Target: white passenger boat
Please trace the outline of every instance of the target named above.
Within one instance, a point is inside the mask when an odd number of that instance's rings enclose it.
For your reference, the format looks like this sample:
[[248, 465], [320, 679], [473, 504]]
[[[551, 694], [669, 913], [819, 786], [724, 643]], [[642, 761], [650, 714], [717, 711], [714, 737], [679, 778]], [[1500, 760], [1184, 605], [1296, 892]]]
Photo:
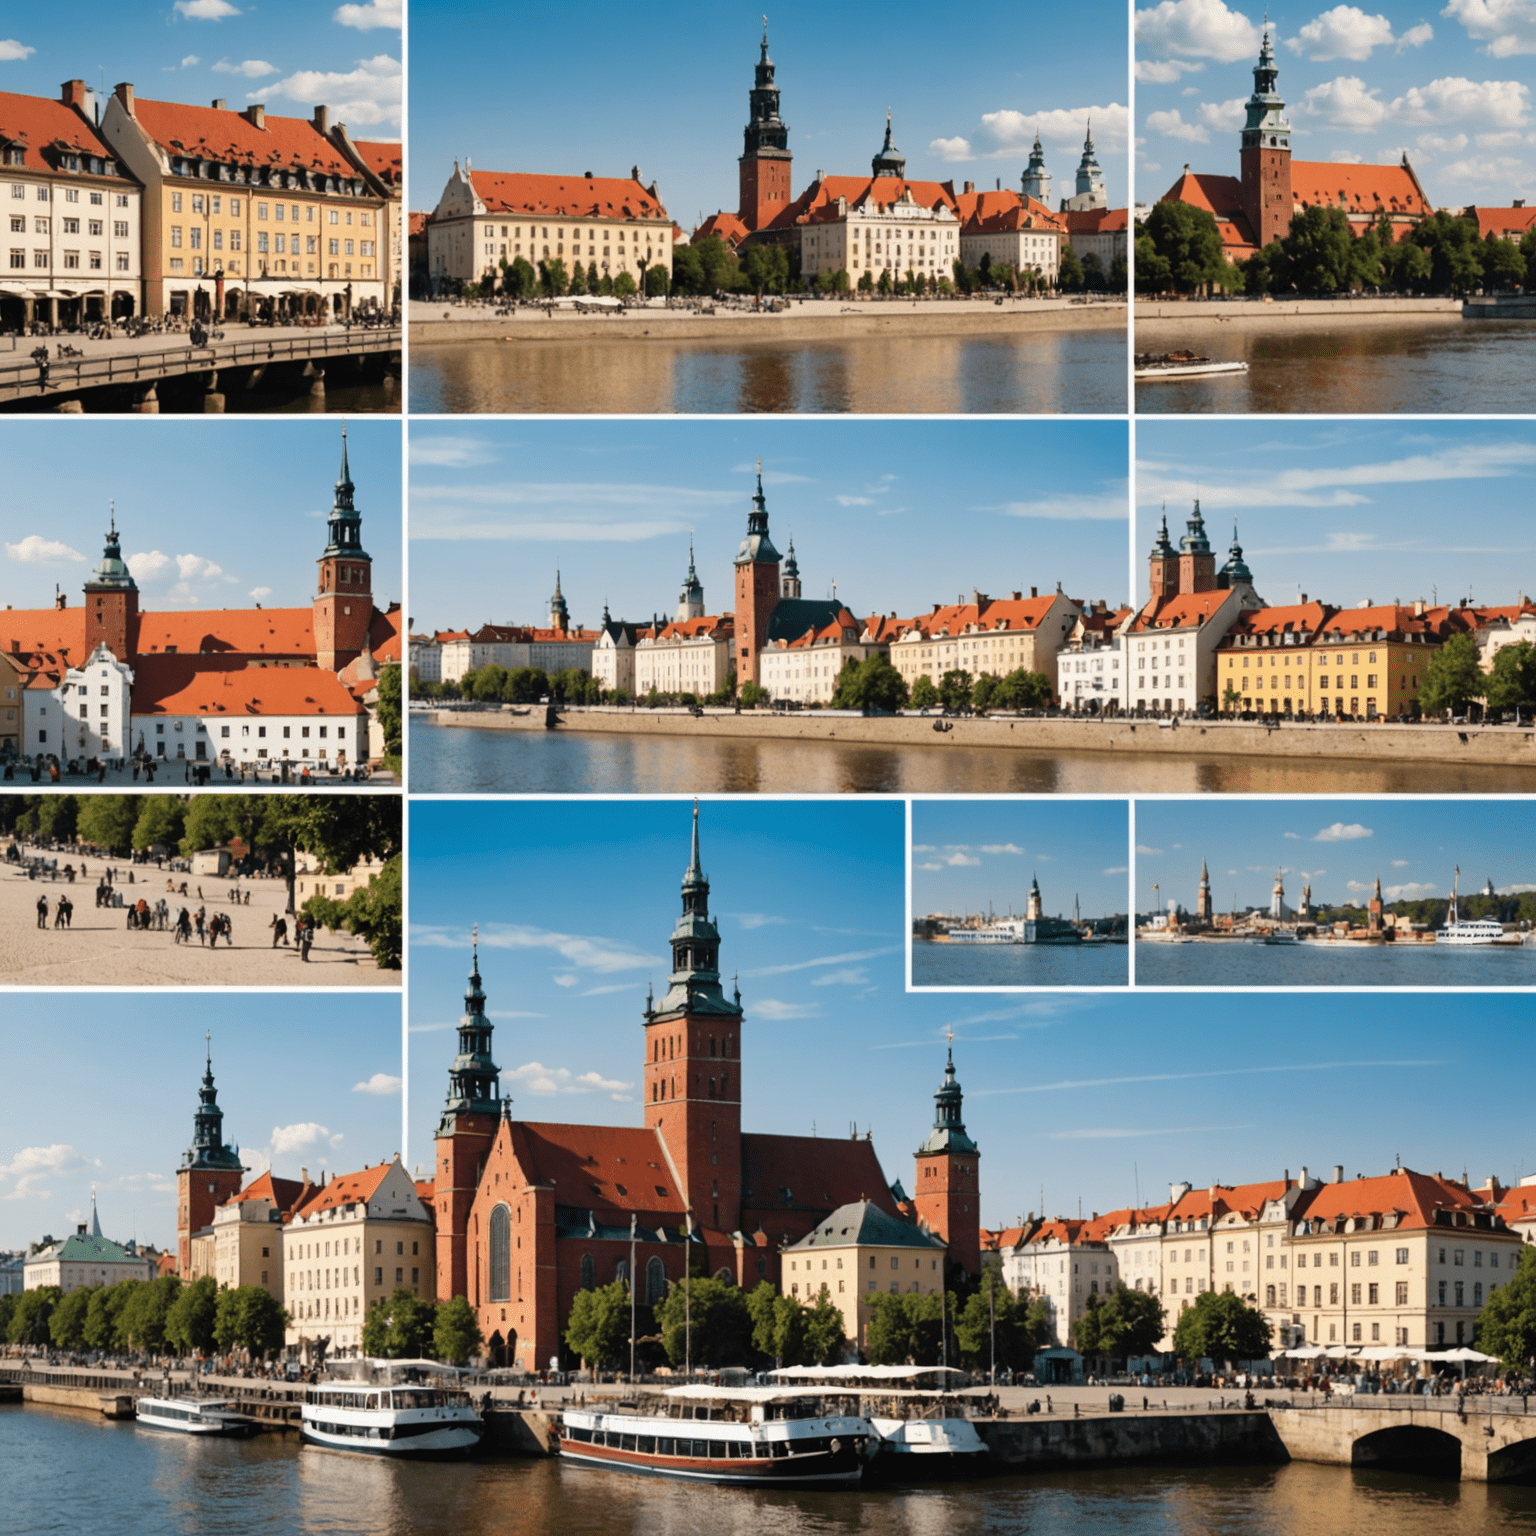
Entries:
[[1455, 870], [1453, 890], [1445, 926], [1434, 933], [1435, 944], [1471, 946], [1491, 945], [1502, 942], [1505, 937], [1502, 925], [1494, 919], [1460, 919], [1459, 914], [1459, 865]]
[[1276, 929], [1264, 935], [1261, 941], [1265, 946], [1291, 946], [1298, 945], [1301, 941], [1294, 930], [1282, 929]]
[[254, 1420], [240, 1413], [238, 1402], [227, 1399], [168, 1398], [140, 1397], [135, 1406], [135, 1421], [147, 1428], [200, 1436], [237, 1436], [252, 1433], [256, 1427]]
[[813, 1487], [857, 1484], [875, 1448], [877, 1437], [869, 1421], [851, 1410], [847, 1393], [825, 1394], [803, 1388], [687, 1386], [669, 1389], [657, 1399], [607, 1407], [568, 1408], [563, 1412], [559, 1452], [561, 1460], [577, 1465], [694, 1482], [744, 1486]]
[[978, 945], [989, 944], [1016, 944], [1021, 942], [1020, 936], [1015, 929], [1005, 926], [992, 925], [978, 928], [955, 928], [948, 930], [948, 942], [955, 944]]
[[879, 1481], [905, 1481], [980, 1477], [991, 1470], [991, 1452], [972, 1422], [970, 1401], [949, 1389], [948, 1384], [965, 1374], [951, 1367], [875, 1366], [851, 1365], [785, 1368], [771, 1373], [775, 1380], [803, 1383], [825, 1391], [844, 1390], [858, 1394], [859, 1412], [866, 1417], [879, 1438], [870, 1473]]
[[380, 1381], [329, 1381], [307, 1388], [301, 1412], [301, 1438], [305, 1443], [343, 1451], [394, 1457], [448, 1457], [469, 1454], [479, 1443], [485, 1429], [466, 1392], [446, 1383], [421, 1379], [433, 1373], [456, 1375], [451, 1369], [426, 1361], [400, 1362], [369, 1362]]
[[1136, 354], [1134, 366], [1134, 378], [1138, 381], [1195, 377], [1220, 374], [1241, 374], [1250, 371], [1247, 361], [1223, 362], [1186, 350], [1157, 354]]

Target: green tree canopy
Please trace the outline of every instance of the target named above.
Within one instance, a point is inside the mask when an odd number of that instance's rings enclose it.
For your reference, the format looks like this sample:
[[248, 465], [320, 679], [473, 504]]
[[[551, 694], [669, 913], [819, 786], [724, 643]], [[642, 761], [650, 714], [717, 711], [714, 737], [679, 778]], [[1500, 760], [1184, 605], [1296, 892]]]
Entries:
[[433, 1347], [436, 1358], [460, 1367], [481, 1350], [483, 1343], [483, 1335], [474, 1312], [464, 1296], [455, 1296], [448, 1301], [439, 1304], [433, 1328]]
[[1482, 678], [1482, 694], [1488, 706], [1494, 709], [1507, 709], [1536, 706], [1536, 648], [1527, 640], [1500, 647], [1496, 654], [1491, 671]]
[[24, 1291], [16, 1300], [5, 1335], [9, 1343], [41, 1345], [49, 1342], [51, 1317], [63, 1294], [60, 1287], [48, 1286]]
[[1536, 1359], [1536, 1247], [1521, 1247], [1515, 1276], [1491, 1294], [1479, 1318], [1477, 1347], [1485, 1353], [1496, 1355], [1507, 1370], [1529, 1370]]
[[[401, 754], [402, 714], [402, 672], [398, 663], [387, 665], [380, 671], [377, 686], [377, 706], [379, 723], [384, 737], [384, 753], [387, 759], [398, 759]], [[366, 751], [359, 751], [359, 758], [366, 759]]]
[[916, 678], [911, 689], [911, 706], [918, 709], [931, 708], [940, 703], [940, 695], [932, 680], [925, 674]]
[[952, 669], [944, 672], [938, 688], [939, 697], [946, 709], [952, 711], [960, 711], [970, 706], [972, 687], [972, 680], [969, 672], [962, 669]]
[[1134, 1290], [1121, 1284], [1102, 1298], [1089, 1297], [1090, 1310], [1080, 1319], [1075, 1332], [1076, 1347], [1085, 1355], [1102, 1356], [1119, 1361], [1151, 1352], [1163, 1335], [1166, 1324], [1164, 1308], [1154, 1294]]
[[85, 1323], [92, 1296], [98, 1287], [82, 1287], [61, 1297], [48, 1319], [49, 1338], [57, 1348], [69, 1350], [81, 1349], [85, 1344]]
[[1185, 203], [1164, 201], [1154, 205], [1144, 225], [1155, 255], [1167, 264], [1167, 282], [1178, 291], [1188, 293], [1204, 287], [1236, 287], [1240, 285], [1240, 276], [1226, 259], [1216, 221], [1210, 212]]
[[1432, 653], [1426, 666], [1418, 698], [1421, 709], [1428, 716], [1447, 711], [1456, 714], [1464, 711], [1470, 701], [1483, 693], [1484, 683], [1476, 641], [1470, 634], [1462, 633], [1453, 636]]
[[132, 834], [132, 845], [135, 850], [144, 851], [156, 845], [162, 845], [170, 851], [178, 848], [184, 834], [186, 806], [181, 798], [170, 794], [141, 796], [138, 816]]
[[597, 1368], [626, 1359], [630, 1340], [631, 1304], [628, 1284], [621, 1279], [592, 1290], [580, 1290], [574, 1299], [565, 1334], [566, 1345], [587, 1366]]
[[[944, 1318], [953, 1330], [959, 1311], [955, 1295], [935, 1292], [928, 1294], [878, 1294], [870, 1298], [870, 1318], [866, 1328], [865, 1351], [871, 1364], [891, 1364], [938, 1365], [943, 1357]], [[954, 1351], [949, 1351], [949, 1363], [955, 1363]]]
[[176, 1275], [166, 1275], [138, 1286], [130, 1295], [119, 1317], [119, 1329], [133, 1347], [152, 1352], [159, 1352], [166, 1347], [166, 1327], [170, 1312], [181, 1292], [182, 1282]]
[[213, 1348], [218, 1287], [212, 1277], [205, 1276], [183, 1288], [168, 1312], [165, 1325], [165, 1337], [167, 1344], [178, 1352], [199, 1355], [206, 1355]]
[[274, 1357], [284, 1346], [288, 1314], [265, 1287], [249, 1285], [219, 1291], [216, 1302], [214, 1332], [215, 1341], [220, 1349], [228, 1352], [243, 1350], [258, 1358]]
[[1482, 257], [1483, 252], [1476, 222], [1441, 210], [1417, 226], [1410, 238], [1411, 242], [1426, 251], [1430, 262], [1430, 285], [1438, 291], [1455, 294], [1468, 292], [1478, 287], [1483, 275]]
[[654, 1307], [655, 1322], [662, 1336], [668, 1360], [675, 1366], [685, 1363], [685, 1318], [691, 1314], [691, 1357], [694, 1367], [744, 1365], [753, 1359], [753, 1321], [744, 1295], [735, 1284], [711, 1278], [691, 1279], [688, 1297], [682, 1283], [672, 1282], [665, 1298]]
[[129, 854], [134, 846], [134, 832], [139, 816], [141, 797], [130, 795], [95, 795], [85, 797], [78, 816], [76, 834], [81, 841], [96, 845], [110, 853], [121, 857]]
[[1192, 1362], [1207, 1358], [1216, 1364], [1256, 1359], [1269, 1353], [1272, 1340], [1272, 1327], [1262, 1313], [1251, 1307], [1237, 1293], [1210, 1291], [1198, 1296], [1195, 1306], [1181, 1314], [1174, 1335], [1175, 1353]]
[[424, 1358], [431, 1349], [436, 1310], [435, 1302], [417, 1296], [405, 1287], [397, 1287], [391, 1297], [378, 1299], [368, 1311], [363, 1330], [364, 1353], [375, 1358], [402, 1359]]
[[899, 672], [884, 655], [874, 653], [861, 662], [850, 658], [839, 675], [832, 703], [835, 708], [894, 711], [905, 707], [908, 701], [907, 685]]
[[126, 1347], [129, 1342], [121, 1327], [122, 1315], [136, 1289], [145, 1283], [137, 1280], [123, 1280], [111, 1286], [99, 1287], [94, 1290], [88, 1307], [84, 1328], [84, 1336], [87, 1344], [96, 1349], [114, 1349]]
[[997, 1258], [990, 1256], [984, 1259], [980, 1286], [965, 1302], [954, 1325], [962, 1363], [969, 1370], [986, 1372], [993, 1362], [993, 1343], [995, 1338], [997, 1368], [1018, 1371], [1028, 1370], [1045, 1336], [1037, 1322], [1031, 1319], [1027, 1305], [1005, 1285]]

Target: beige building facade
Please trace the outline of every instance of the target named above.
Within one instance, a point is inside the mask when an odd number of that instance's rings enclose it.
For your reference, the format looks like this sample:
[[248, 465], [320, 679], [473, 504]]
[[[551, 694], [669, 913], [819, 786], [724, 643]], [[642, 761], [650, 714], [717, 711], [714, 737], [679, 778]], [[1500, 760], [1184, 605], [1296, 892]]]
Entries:
[[921, 676], [938, 686], [947, 670], [965, 670], [973, 679], [987, 672], [1002, 677], [1019, 669], [1045, 674], [1054, 693], [1058, 685], [1058, 656], [1082, 609], [1059, 591], [1041, 597], [1033, 588], [1027, 600], [1018, 591], [1003, 600], [975, 591], [969, 604], [962, 598], [953, 605], [939, 605], [913, 621], [890, 645], [890, 659], [910, 689]]

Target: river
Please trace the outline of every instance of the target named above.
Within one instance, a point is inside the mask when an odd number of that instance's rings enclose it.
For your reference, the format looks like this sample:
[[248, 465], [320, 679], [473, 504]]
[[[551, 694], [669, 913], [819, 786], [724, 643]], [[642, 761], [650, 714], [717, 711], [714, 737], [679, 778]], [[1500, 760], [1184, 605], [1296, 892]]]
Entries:
[[1104, 943], [1027, 945], [983, 945], [913, 941], [911, 982], [914, 987], [1028, 987], [1127, 986], [1129, 945]]
[[1503, 794], [1536, 792], [1536, 769], [1413, 763], [1148, 755], [911, 745], [898, 748], [819, 742], [718, 738], [699, 740], [669, 735], [523, 731], [433, 726], [414, 713], [409, 727], [409, 788], [412, 793], [488, 794], [901, 793], [1008, 793]]
[[800, 343], [644, 340], [540, 342], [511, 345], [485, 341], [414, 347], [410, 359], [410, 408], [413, 413], [474, 412], [590, 414], [611, 413], [754, 414], [763, 412], [1006, 414], [1124, 414], [1127, 409], [1127, 346], [1123, 328], [1027, 332], [997, 337], [953, 336], [848, 339]]
[[386, 1462], [298, 1446], [293, 1436], [193, 1441], [69, 1411], [15, 1407], [0, 1409], [0, 1487], [6, 1529], [31, 1536], [96, 1530], [142, 1536], [507, 1536], [796, 1536], [805, 1532], [856, 1536], [1007, 1536], [1069, 1532], [1074, 1536], [1320, 1536], [1493, 1536], [1536, 1529], [1536, 1488], [1450, 1482], [1304, 1465], [1224, 1469], [1135, 1468], [999, 1477], [982, 1483], [906, 1491], [762, 1492], [680, 1485], [538, 1460], [486, 1459], [469, 1463]]
[[1529, 987], [1536, 983], [1536, 948], [1476, 947], [1433, 945], [1378, 945], [1359, 943], [1307, 943], [1277, 946], [1231, 941], [1197, 941], [1191, 944], [1141, 943], [1136, 946], [1136, 979], [1138, 986], [1285, 987], [1383, 987], [1428, 988]]
[[1135, 405], [1138, 416], [1158, 413], [1507, 414], [1536, 412], [1536, 386], [1529, 363], [1536, 345], [1536, 323], [1528, 321], [1465, 321], [1456, 315], [1396, 323], [1362, 319], [1330, 326], [1310, 319], [1220, 322], [1203, 319], [1184, 325], [1162, 320], [1137, 325], [1137, 351], [1161, 351], [1187, 347], [1221, 361], [1248, 361], [1248, 374], [1137, 384]]

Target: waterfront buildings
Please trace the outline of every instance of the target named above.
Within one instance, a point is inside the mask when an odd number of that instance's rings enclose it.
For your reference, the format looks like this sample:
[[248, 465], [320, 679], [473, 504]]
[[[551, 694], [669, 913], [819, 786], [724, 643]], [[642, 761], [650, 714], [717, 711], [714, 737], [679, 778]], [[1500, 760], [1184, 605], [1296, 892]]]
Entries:
[[113, 1285], [123, 1280], [151, 1280], [157, 1273], [156, 1256], [151, 1249], [140, 1250], [136, 1242], [116, 1243], [103, 1237], [93, 1190], [90, 1222], [78, 1224], [74, 1233], [59, 1241], [47, 1236], [25, 1259], [23, 1267], [23, 1288], [27, 1290], [56, 1286], [66, 1294], [85, 1287]]
[[437, 646], [436, 664], [441, 682], [460, 683], [466, 673], [496, 664], [508, 670], [516, 668], [537, 668], [549, 673], [569, 669], [592, 671], [594, 646], [600, 632], [571, 626], [557, 580], [548, 627], [485, 624], [473, 632], [456, 631], [444, 636]]
[[832, 702], [842, 670], [850, 663], [860, 663], [874, 655], [886, 655], [903, 621], [877, 615], [859, 621], [844, 608], [828, 624], [808, 630], [795, 639], [780, 638], [769, 643], [761, 653], [761, 685], [773, 700], [826, 704]]
[[284, 1224], [315, 1193], [306, 1170], [301, 1180], [277, 1178], [269, 1169], [215, 1209], [211, 1224], [213, 1258], [210, 1272], [220, 1289], [258, 1286], [268, 1291], [280, 1304], [284, 1302]]
[[143, 311], [142, 222], [144, 190], [121, 156], [104, 137], [93, 118], [93, 95], [79, 79], [64, 83], [58, 101], [0, 91], [0, 186], [7, 222], [6, 262], [0, 278], [0, 330], [23, 334], [35, 322], [57, 325], [134, 316]]
[[270, 115], [261, 103], [232, 112], [222, 98], [205, 107], [140, 98], [130, 82], [117, 85], [102, 115], [100, 134], [144, 188], [143, 257], [147, 313], [223, 318], [317, 315], [339, 318], [359, 308], [384, 308], [388, 301], [387, 211], [393, 193], [372, 176], [362, 153], [323, 105], [307, 120]]
[[921, 676], [938, 685], [947, 671], [962, 670], [974, 678], [986, 672], [1001, 677], [1020, 669], [1044, 674], [1055, 692], [1058, 684], [1058, 656], [1083, 610], [1080, 604], [1064, 596], [1058, 587], [1055, 593], [1042, 596], [1033, 587], [1027, 599], [1018, 590], [1001, 600], [975, 590], [967, 603], [962, 594], [953, 605], [935, 604], [930, 612], [915, 619], [890, 644], [890, 659], [910, 689]]
[[1375, 227], [1397, 242], [1434, 211], [1404, 153], [1399, 166], [1292, 160], [1291, 130], [1277, 86], [1279, 72], [1266, 25], [1240, 142], [1240, 176], [1191, 173], [1189, 167], [1160, 200], [1202, 208], [1214, 216], [1228, 260], [1241, 260], [1288, 233], [1292, 217], [1311, 207], [1343, 209], [1351, 232], [1358, 236]]
[[1017, 1230], [1012, 1243], [998, 1247], [1003, 1280], [1013, 1291], [1044, 1303], [1054, 1344], [1065, 1345], [1071, 1341], [1071, 1329], [1084, 1312], [1089, 1295], [1102, 1295], [1113, 1289], [1118, 1279], [1115, 1255], [1107, 1243], [1116, 1217], [1093, 1214], [1089, 1219], [1039, 1219]]
[[429, 275], [434, 286], [482, 281], [497, 284], [503, 268], [522, 260], [538, 271], [542, 265], [558, 261], [568, 278], [578, 262], [611, 280], [627, 275], [643, 293], [647, 271], [660, 270], [670, 279], [674, 228], [654, 182], [642, 187], [637, 166], [628, 178], [477, 171], [466, 160], [461, 169], [457, 161], [426, 227]]
[[1123, 632], [1134, 611], [1128, 607], [1112, 610], [1101, 600], [1080, 611], [1057, 657], [1057, 692], [1062, 707], [1081, 713], [1121, 713], [1128, 707], [1128, 669], [1125, 664], [1126, 644]]

